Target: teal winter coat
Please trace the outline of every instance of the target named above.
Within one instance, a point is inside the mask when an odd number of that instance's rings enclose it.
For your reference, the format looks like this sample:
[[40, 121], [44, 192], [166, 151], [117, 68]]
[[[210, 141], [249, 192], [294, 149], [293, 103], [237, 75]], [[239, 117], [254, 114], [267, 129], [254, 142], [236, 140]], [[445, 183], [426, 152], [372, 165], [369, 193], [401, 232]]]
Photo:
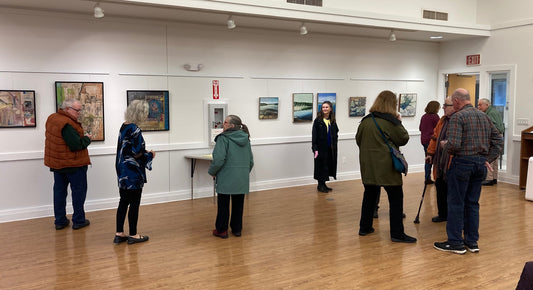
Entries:
[[249, 174], [254, 165], [252, 152], [248, 134], [241, 130], [228, 130], [216, 136], [215, 140], [216, 144], [213, 150], [213, 159], [208, 170], [209, 175], [216, 176], [216, 192], [224, 194], [245, 194], [249, 193]]
[[[394, 168], [391, 156], [390, 151], [381, 134], [377, 128], [370, 114], [363, 118], [357, 130], [356, 137], [356, 142], [359, 148], [360, 172], [361, 170], [362, 183], [366, 185], [391, 186], [397, 186], [403, 184], [401, 173], [397, 172]], [[398, 119], [389, 114], [374, 112], [375, 119], [388, 140], [389, 144], [397, 149], [407, 143], [409, 139], [409, 134]]]

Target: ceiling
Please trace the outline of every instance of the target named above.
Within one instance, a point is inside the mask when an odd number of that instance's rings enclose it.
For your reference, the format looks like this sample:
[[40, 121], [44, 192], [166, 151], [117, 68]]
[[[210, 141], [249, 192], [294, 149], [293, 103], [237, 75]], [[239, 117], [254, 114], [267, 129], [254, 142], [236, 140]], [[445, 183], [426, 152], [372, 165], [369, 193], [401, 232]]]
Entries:
[[[300, 19], [283, 16], [236, 13], [227, 9], [223, 10], [214, 10], [210, 8], [194, 8], [135, 3], [125, 0], [108, 0], [99, 2], [105, 13], [105, 18], [111, 19], [120, 17], [161, 21], [183, 22], [210, 25], [225, 26], [229, 15], [232, 14], [238, 29], [264, 29], [269, 30], [292, 31], [297, 34], [300, 26], [304, 21], [310, 35], [317, 34], [323, 34], [366, 37], [387, 39], [392, 27], [398, 40], [441, 42], [477, 37], [487, 37], [478, 33], [446, 32], [447, 29], [439, 29], [439, 27], [429, 26], [431, 29], [408, 28], [399, 21], [384, 21], [380, 24], [365, 25], [309, 19]], [[0, 0], [0, 8], [7, 9], [41, 11], [84, 15], [91, 17], [93, 13], [93, 8], [96, 2], [87, 0]], [[442, 36], [442, 39], [430, 39], [430, 36]]]

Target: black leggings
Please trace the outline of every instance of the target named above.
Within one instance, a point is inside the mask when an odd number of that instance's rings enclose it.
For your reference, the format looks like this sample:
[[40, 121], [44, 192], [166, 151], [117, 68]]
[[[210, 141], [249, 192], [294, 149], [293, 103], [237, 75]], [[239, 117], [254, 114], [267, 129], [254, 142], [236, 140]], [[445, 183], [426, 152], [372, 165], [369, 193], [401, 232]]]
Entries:
[[[124, 224], [127, 211], [128, 213], [129, 235], [133, 236], [137, 234], [137, 226], [139, 210], [142, 191], [142, 188], [138, 189], [119, 189], [120, 194], [120, 198], [119, 205], [117, 209], [116, 220], [116, 232], [124, 232]], [[129, 213], [128, 210], [128, 205], [129, 207]]]

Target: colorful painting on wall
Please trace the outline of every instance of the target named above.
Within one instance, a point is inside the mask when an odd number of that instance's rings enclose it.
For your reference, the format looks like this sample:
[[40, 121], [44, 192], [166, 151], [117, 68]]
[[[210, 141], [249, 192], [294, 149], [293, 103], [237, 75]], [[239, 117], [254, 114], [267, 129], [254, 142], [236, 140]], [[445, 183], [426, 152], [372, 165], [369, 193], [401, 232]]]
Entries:
[[0, 128], [19, 127], [36, 127], [35, 108], [35, 91], [29, 90], [0, 90]]
[[144, 100], [148, 102], [149, 108], [149, 112], [147, 120], [139, 125], [139, 128], [144, 131], [169, 131], [169, 91], [153, 91], [149, 90], [145, 91], [137, 90], [127, 90], [127, 102], [128, 106], [133, 100]]
[[406, 93], [404, 94], [399, 94], [399, 111], [402, 117], [403, 116], [411, 117], [416, 115], [416, 108], [417, 94], [415, 93]]
[[293, 122], [296, 123], [307, 122], [311, 122], [313, 117], [313, 93], [293, 93]]
[[318, 93], [317, 96], [317, 111], [320, 111], [322, 108], [322, 103], [326, 101], [330, 101], [331, 102], [333, 106], [332, 110], [334, 111], [332, 112], [336, 112], [336, 93]]
[[94, 141], [104, 141], [105, 137], [104, 130], [104, 97], [103, 82], [77, 82], [55, 81], [56, 105], [56, 109], [59, 109], [64, 100], [73, 98], [81, 102], [82, 106], [82, 110], [80, 113], [79, 121], [81, 122], [86, 134], [92, 135], [91, 139]]
[[358, 117], [365, 116], [366, 112], [366, 97], [350, 97], [349, 100], [349, 117]]
[[259, 97], [259, 119], [276, 119], [278, 118], [278, 114], [279, 98], [277, 97]]

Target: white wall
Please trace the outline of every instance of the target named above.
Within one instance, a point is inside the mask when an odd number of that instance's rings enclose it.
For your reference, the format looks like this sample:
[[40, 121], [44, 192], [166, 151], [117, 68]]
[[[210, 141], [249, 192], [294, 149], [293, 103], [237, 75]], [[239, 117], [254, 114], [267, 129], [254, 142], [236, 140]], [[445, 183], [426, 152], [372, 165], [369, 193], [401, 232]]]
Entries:
[[[360, 118], [348, 118], [348, 97], [366, 95], [368, 108], [381, 90], [387, 89], [400, 93], [418, 93], [417, 115], [403, 120], [412, 137], [404, 150], [412, 172], [423, 170], [423, 151], [419, 139], [418, 125], [427, 101], [437, 99], [437, 75], [439, 60], [439, 44], [398, 41], [391, 43], [385, 40], [313, 35], [302, 37], [289, 32], [238, 29], [233, 31], [211, 26], [148, 22], [107, 17], [99, 20], [77, 16], [11, 11], [0, 12], [0, 34], [8, 40], [0, 52], [0, 89], [36, 90], [37, 128], [0, 129], [0, 174], [4, 183], [0, 195], [0, 222], [12, 220], [52, 215], [52, 175], [43, 164], [44, 126], [47, 116], [55, 111], [54, 81], [104, 81], [105, 141], [93, 143], [89, 148], [93, 165], [88, 169], [89, 189], [86, 207], [88, 211], [116, 207], [118, 199], [114, 169], [114, 158], [117, 134], [126, 104], [126, 89], [170, 90], [170, 131], [144, 133], [148, 149], [155, 149], [158, 153], [143, 194], [143, 203], [163, 202], [190, 198], [190, 165], [184, 155], [196, 153], [209, 153], [203, 103], [211, 98], [211, 81], [220, 79], [221, 97], [228, 101], [229, 113], [239, 115], [250, 127], [256, 166], [252, 172], [251, 187], [255, 190], [314, 183], [310, 143], [311, 123], [292, 124], [292, 92], [337, 93], [337, 117], [340, 129], [339, 160], [339, 179], [359, 178], [358, 151], [353, 138]], [[280, 98], [279, 119], [258, 121], [258, 100], [259, 96], [276, 96]], [[199, 161], [194, 181], [196, 197], [212, 195], [212, 179], [206, 174], [207, 164]], [[199, 72], [187, 72], [181, 67], [186, 63], [201, 63], [205, 67]]]

